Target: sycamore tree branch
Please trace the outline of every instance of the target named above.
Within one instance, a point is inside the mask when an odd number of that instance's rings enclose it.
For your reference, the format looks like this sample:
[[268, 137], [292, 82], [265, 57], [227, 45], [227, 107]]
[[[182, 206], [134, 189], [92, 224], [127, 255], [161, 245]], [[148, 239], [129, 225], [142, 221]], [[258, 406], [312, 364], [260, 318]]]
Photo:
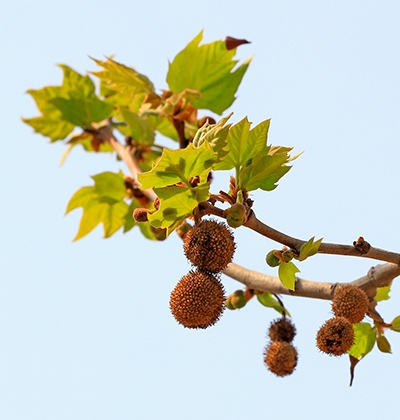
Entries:
[[[322, 242], [319, 247], [318, 253], [347, 256], [364, 257], [396, 264], [400, 264], [400, 254], [393, 252], [373, 247], [361, 237], [351, 245], [335, 244]], [[252, 209], [244, 226], [253, 230], [261, 235], [266, 237], [290, 248], [298, 253], [302, 245], [308, 242], [290, 236], [279, 231], [265, 224], [258, 219]], [[208, 202], [204, 202], [199, 204], [200, 213], [214, 215], [225, 218], [225, 211]]]
[[[322, 242], [319, 247], [318, 253], [349, 256], [364, 257], [389, 262], [395, 264], [400, 264], [400, 254], [394, 252], [388, 251], [373, 247], [361, 238], [360, 238], [351, 245], [335, 244]], [[251, 213], [245, 225], [245, 226], [263, 235], [292, 249], [299, 251], [301, 247], [306, 241], [291, 237], [268, 226], [262, 222], [256, 217], [254, 212]]]
[[[297, 278], [294, 291], [284, 287], [279, 278], [248, 269], [231, 262], [223, 272], [227, 276], [242, 283], [251, 289], [268, 292], [276, 294], [280, 294], [328, 300], [332, 299], [335, 287], [339, 283], [332, 283], [312, 281]], [[365, 291], [371, 299], [375, 296], [377, 288], [390, 285], [394, 278], [400, 275], [400, 266], [395, 264], [387, 263], [378, 265], [370, 269], [367, 275], [366, 275], [350, 283], [361, 288]]]
[[[96, 134], [104, 141], [108, 142], [115, 151], [120, 158], [127, 166], [130, 172], [138, 187], [140, 187], [140, 184], [138, 180], [138, 174], [142, 172], [137, 162], [134, 158], [128, 147], [129, 146], [124, 146], [117, 140], [113, 134], [111, 127], [110, 128], [108, 125], [96, 130]], [[152, 189], [148, 189], [146, 190], [141, 190], [146, 197], [151, 201], [155, 201], [156, 195]]]

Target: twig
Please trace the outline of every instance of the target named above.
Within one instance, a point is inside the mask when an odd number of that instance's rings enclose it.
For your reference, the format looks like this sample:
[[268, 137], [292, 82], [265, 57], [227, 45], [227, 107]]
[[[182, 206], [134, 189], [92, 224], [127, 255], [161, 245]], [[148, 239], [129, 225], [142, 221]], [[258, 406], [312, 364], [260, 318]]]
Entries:
[[[353, 245], [347, 245], [327, 243], [321, 242], [318, 253], [349, 256], [364, 257], [392, 263], [396, 264], [400, 264], [400, 254], [376, 248], [375, 248], [364, 242], [367, 246], [363, 249], [361, 246], [359, 247], [357, 242]], [[253, 213], [252, 211], [245, 225], [245, 226], [257, 232], [262, 235], [267, 237], [288, 247], [299, 251], [301, 247], [306, 241], [291, 237], [268, 226], [256, 218], [254, 211]]]

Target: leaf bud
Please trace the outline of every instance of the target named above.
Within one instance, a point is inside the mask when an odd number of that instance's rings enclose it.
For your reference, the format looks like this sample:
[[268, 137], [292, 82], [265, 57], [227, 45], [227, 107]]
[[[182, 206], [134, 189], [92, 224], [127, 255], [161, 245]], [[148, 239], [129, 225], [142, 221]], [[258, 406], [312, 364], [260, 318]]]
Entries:
[[234, 203], [228, 211], [226, 218], [228, 225], [233, 228], [236, 228], [246, 223], [247, 219], [246, 208], [243, 204], [239, 203]]
[[294, 257], [294, 256], [293, 252], [289, 250], [286, 250], [282, 252], [282, 258], [284, 263], [290, 262]]
[[233, 294], [229, 295], [227, 299], [225, 304], [228, 309], [239, 309], [245, 306], [247, 302], [247, 300], [245, 299], [243, 290], [238, 290], [233, 293]]
[[280, 251], [277, 251], [273, 250], [267, 253], [266, 260], [267, 264], [271, 267], [276, 267], [280, 265], [281, 261], [281, 259], [275, 254]]
[[389, 342], [386, 337], [382, 335], [378, 335], [377, 339], [377, 343], [378, 349], [382, 352], [387, 353], [391, 353], [391, 347]]

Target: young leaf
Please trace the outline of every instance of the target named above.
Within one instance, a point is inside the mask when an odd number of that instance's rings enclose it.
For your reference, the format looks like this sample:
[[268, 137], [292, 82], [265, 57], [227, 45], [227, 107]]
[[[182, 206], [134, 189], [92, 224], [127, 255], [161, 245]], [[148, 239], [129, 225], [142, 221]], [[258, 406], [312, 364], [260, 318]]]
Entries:
[[377, 288], [377, 292], [375, 298], [375, 299], [378, 303], [380, 301], [389, 300], [390, 298], [389, 294], [391, 287], [392, 282], [389, 286], [381, 287]]
[[192, 143], [186, 149], [174, 150], [164, 149], [161, 157], [154, 166], [151, 171], [141, 174], [138, 177], [143, 189], [170, 186], [182, 181], [186, 186], [190, 187], [189, 179], [198, 175], [202, 179], [206, 178], [212, 166], [217, 158], [217, 156], [213, 151], [208, 143], [203, 143], [201, 147], [195, 149]]
[[104, 197], [117, 201], [122, 201], [126, 194], [126, 189], [122, 172], [118, 172], [120, 173], [106, 172], [92, 176], [92, 178], [95, 182], [94, 192], [97, 194], [100, 201], [105, 201]]
[[353, 325], [355, 337], [353, 345], [347, 353], [355, 358], [360, 359], [362, 358], [372, 350], [375, 344], [376, 340], [376, 332], [374, 328], [368, 323], [364, 322], [358, 323]]
[[281, 281], [283, 285], [287, 288], [291, 290], [295, 290], [296, 274], [297, 273], [301, 271], [291, 262], [287, 262], [287, 263], [282, 262], [279, 266], [278, 270], [278, 274]]
[[102, 89], [107, 97], [108, 102], [121, 106], [125, 106], [134, 111], [138, 111], [142, 104], [145, 95], [154, 91], [154, 87], [151, 81], [144, 75], [139, 73], [134, 69], [117, 62], [110, 58], [108, 58], [104, 61], [93, 59], [103, 70], [91, 73], [99, 78], [102, 82]]
[[163, 188], [155, 188], [154, 191], [160, 199], [160, 205], [158, 210], [147, 217], [152, 226], [159, 228], [168, 228], [168, 234], [174, 230], [179, 224], [192, 214], [193, 210], [200, 202], [205, 201], [209, 198], [209, 183], [205, 183], [193, 188], [174, 186]]
[[311, 256], [317, 254], [318, 250], [323, 238], [321, 238], [318, 240], [314, 242], [314, 237], [312, 237], [309, 241], [301, 246], [299, 256], [296, 258], [300, 261], [302, 261]]
[[208, 109], [220, 115], [234, 102], [237, 89], [250, 63], [251, 59], [247, 60], [234, 70], [233, 70], [238, 61], [233, 59], [235, 53], [235, 49], [231, 50], [227, 49], [224, 41], [217, 41], [209, 44], [199, 45], [203, 36], [201, 31], [174, 59], [170, 64], [167, 76], [167, 81], [170, 90], [176, 93], [180, 92], [186, 89], [190, 89], [198, 91], [202, 94], [202, 98], [194, 98], [191, 103], [195, 108], [202, 109]]
[[60, 86], [49, 86], [38, 90], [28, 90], [27, 93], [30, 94], [35, 101], [38, 108], [42, 115], [38, 117], [30, 118], [21, 118], [25, 123], [30, 125], [36, 132], [50, 138], [52, 142], [66, 138], [74, 129], [74, 125], [67, 121], [63, 120], [61, 112], [50, 100], [63, 95], [67, 95], [66, 89]]
[[259, 153], [268, 153], [270, 147], [266, 145], [267, 137], [270, 121], [271, 120], [265, 120], [252, 129], [250, 130], [251, 123], [248, 120], [246, 116], [241, 121], [230, 128], [226, 142], [226, 146], [224, 149], [228, 154], [223, 160], [223, 161], [214, 166], [216, 170], [228, 170], [234, 168], [240, 169], [242, 167], [251, 164], [251, 161], [254, 156]]
[[223, 118], [216, 124], [211, 124], [207, 123], [203, 125], [200, 129], [198, 129], [193, 139], [193, 145], [196, 149], [202, 146], [203, 143], [206, 142], [210, 145], [213, 151], [217, 153], [219, 159], [220, 159], [230, 152], [223, 150], [227, 144], [227, 139], [231, 125], [232, 124], [225, 124], [234, 113], [230, 113], [227, 117]]
[[282, 148], [280, 152], [275, 148], [271, 148], [268, 153], [260, 152], [254, 157], [251, 163], [240, 171], [239, 178], [239, 184], [240, 188], [249, 191], [255, 190], [259, 188], [266, 191], [271, 191], [277, 187], [277, 183], [291, 168], [285, 164], [294, 159], [288, 155], [287, 151], [292, 149]]
[[271, 293], [267, 292], [261, 294], [257, 294], [257, 298], [259, 302], [263, 305], [267, 307], [270, 307], [274, 309], [283, 315], [284, 314], [288, 316], [290, 316], [290, 315], [286, 308], [283, 307], [276, 298]]
[[28, 91], [35, 100], [39, 109], [42, 113], [42, 116], [31, 119], [24, 119], [25, 122], [32, 126], [38, 132], [49, 137], [54, 141], [63, 139], [72, 132], [74, 126], [88, 127], [94, 122], [99, 122], [111, 116], [113, 110], [113, 106], [102, 101], [95, 95], [95, 87], [92, 81], [87, 75], [83, 76], [66, 65], [60, 65], [64, 74], [63, 82], [61, 86], [47, 87], [37, 91], [33, 90]]
[[66, 214], [79, 207], [82, 207], [83, 211], [77, 235], [75, 236], [74, 240], [78, 240], [89, 233], [99, 224], [103, 224], [105, 238], [109, 237], [125, 224], [127, 215], [129, 208], [124, 199], [126, 192], [123, 176], [121, 172], [117, 174], [108, 172], [92, 176], [95, 182], [95, 186], [85, 187], [78, 190], [71, 198], [67, 206]]
[[61, 111], [62, 119], [80, 127], [89, 127], [94, 122], [99, 122], [110, 116], [113, 110], [113, 106], [102, 101], [95, 95], [95, 87], [91, 79], [87, 75], [83, 76], [66, 65], [60, 65], [64, 73], [64, 77], [62, 86], [66, 91], [66, 96], [58, 96], [50, 100], [53, 105]]

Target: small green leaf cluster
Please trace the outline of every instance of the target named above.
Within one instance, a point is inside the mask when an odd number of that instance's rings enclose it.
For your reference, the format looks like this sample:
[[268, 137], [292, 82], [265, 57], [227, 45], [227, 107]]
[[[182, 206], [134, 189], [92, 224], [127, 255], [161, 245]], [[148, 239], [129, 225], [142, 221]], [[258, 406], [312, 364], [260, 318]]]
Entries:
[[273, 250], [267, 253], [266, 260], [267, 264], [271, 267], [278, 267], [278, 275], [283, 285], [290, 290], [295, 290], [296, 273], [301, 272], [296, 265], [292, 262], [292, 259], [296, 259], [300, 261], [303, 261], [309, 257], [316, 254], [322, 241], [322, 238], [316, 241], [315, 241], [313, 236], [309, 241], [301, 245], [300, 250], [289, 249], [285, 247], [281, 250]]

